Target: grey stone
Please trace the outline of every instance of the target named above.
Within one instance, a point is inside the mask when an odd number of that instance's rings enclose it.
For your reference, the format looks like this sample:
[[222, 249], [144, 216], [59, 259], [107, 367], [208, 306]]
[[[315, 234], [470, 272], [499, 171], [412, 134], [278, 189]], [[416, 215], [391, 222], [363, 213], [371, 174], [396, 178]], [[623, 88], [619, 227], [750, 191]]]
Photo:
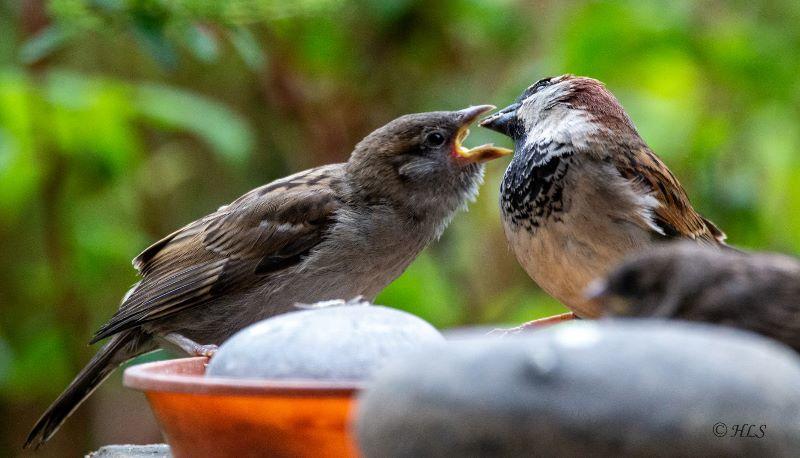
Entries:
[[151, 444], [149, 445], [110, 445], [104, 446], [95, 451], [85, 456], [91, 458], [172, 458], [169, 446], [165, 444]]
[[684, 323], [631, 320], [608, 322], [579, 322], [560, 325], [521, 337], [498, 339], [486, 338], [457, 342], [398, 360], [376, 378], [360, 400], [356, 434], [365, 457], [530, 456], [800, 456], [800, 357], [787, 347], [751, 333], [707, 325]]
[[346, 381], [363, 381], [389, 359], [405, 354], [427, 344], [445, 342], [440, 333], [428, 323], [413, 315], [395, 309], [361, 304], [356, 305], [324, 306], [303, 306], [309, 309], [276, 316], [248, 327], [237, 333], [222, 345], [211, 360], [205, 374], [209, 376], [272, 379], [300, 379]]

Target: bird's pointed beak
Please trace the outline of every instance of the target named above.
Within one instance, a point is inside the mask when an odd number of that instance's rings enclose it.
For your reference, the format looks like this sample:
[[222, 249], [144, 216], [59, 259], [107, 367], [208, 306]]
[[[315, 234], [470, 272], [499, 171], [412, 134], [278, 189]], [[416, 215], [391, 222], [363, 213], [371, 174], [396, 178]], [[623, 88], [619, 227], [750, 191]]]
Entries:
[[489, 105], [480, 105], [471, 107], [455, 112], [461, 126], [458, 131], [453, 147], [453, 156], [468, 163], [483, 162], [506, 156], [514, 152], [509, 149], [495, 146], [492, 144], [487, 144], [471, 148], [467, 148], [461, 145], [463, 141], [469, 134], [469, 125], [479, 118], [482, 115], [496, 108], [495, 106]]
[[513, 122], [516, 118], [516, 112], [520, 105], [519, 103], [515, 103], [483, 119], [480, 123], [481, 126], [495, 131], [513, 138]]

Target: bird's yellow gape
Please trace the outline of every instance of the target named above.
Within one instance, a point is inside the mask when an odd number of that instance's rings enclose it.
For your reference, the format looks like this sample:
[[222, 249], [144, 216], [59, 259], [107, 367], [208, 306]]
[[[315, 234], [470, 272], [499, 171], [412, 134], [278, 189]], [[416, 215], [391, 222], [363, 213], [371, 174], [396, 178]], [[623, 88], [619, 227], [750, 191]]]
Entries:
[[462, 144], [470, 132], [467, 124], [458, 131], [454, 144], [454, 155], [460, 159], [470, 162], [484, 162], [513, 154], [513, 150], [501, 147], [494, 146], [493, 144], [486, 144], [471, 148], [465, 148]]

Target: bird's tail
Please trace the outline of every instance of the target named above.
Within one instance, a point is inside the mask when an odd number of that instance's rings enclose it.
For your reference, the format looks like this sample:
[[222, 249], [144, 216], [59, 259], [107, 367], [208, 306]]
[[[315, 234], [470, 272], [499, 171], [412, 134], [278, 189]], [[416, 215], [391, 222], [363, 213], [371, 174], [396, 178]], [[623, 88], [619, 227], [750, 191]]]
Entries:
[[150, 350], [148, 343], [152, 341], [151, 336], [137, 329], [132, 329], [120, 333], [113, 337], [107, 344], [103, 346], [73, 380], [67, 388], [50, 406], [38, 420], [27, 437], [24, 448], [27, 448], [33, 444], [37, 448], [49, 440], [62, 424], [72, 413], [119, 365], [133, 357]]

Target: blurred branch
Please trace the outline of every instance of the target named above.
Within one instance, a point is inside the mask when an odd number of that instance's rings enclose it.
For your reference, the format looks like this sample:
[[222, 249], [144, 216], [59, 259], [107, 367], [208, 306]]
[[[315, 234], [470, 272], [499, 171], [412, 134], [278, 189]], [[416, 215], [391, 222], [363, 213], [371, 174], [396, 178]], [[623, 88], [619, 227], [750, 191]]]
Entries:
[[24, 36], [30, 36], [34, 35], [49, 24], [50, 21], [46, 15], [44, 0], [24, 0], [21, 2], [20, 15], [20, 29]]

